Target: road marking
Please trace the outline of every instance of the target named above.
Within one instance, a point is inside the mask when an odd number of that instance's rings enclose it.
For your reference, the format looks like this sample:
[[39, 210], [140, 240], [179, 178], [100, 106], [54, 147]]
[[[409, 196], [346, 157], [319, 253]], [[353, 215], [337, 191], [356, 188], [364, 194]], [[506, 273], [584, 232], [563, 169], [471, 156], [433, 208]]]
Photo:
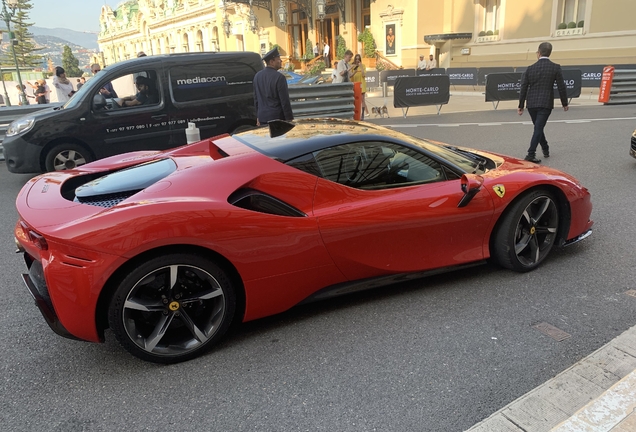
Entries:
[[[532, 125], [532, 121], [516, 121], [514, 122], [504, 122], [482, 123], [474, 123], [476, 122], [466, 123], [440, 124], [435, 123], [419, 124], [395, 124], [381, 125], [385, 127], [398, 128], [429, 127], [431, 126], [442, 127], [476, 126], [491, 126], [514, 125]], [[628, 120], [631, 121], [636, 120], [636, 117], [618, 117], [614, 118], [604, 118], [582, 119], [558, 120], [551, 120], [547, 123], [555, 123], [574, 124], [607, 121], [624, 121]]]

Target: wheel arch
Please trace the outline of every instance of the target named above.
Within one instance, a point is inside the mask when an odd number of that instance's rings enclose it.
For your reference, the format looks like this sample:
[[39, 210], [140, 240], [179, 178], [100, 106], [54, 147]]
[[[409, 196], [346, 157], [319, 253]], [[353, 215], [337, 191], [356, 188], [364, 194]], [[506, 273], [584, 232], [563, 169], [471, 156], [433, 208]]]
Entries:
[[197, 245], [181, 244], [163, 246], [143, 252], [127, 261], [114, 272], [108, 279], [100, 293], [97, 303], [95, 314], [96, 326], [98, 334], [101, 340], [104, 340], [104, 332], [108, 327], [108, 307], [118, 285], [130, 270], [138, 265], [142, 262], [165, 254], [183, 253], [190, 254], [199, 254], [213, 261], [225, 271], [236, 289], [236, 310], [232, 325], [243, 319], [245, 308], [245, 291], [242, 279], [235, 266], [226, 258], [220, 254], [212, 250]]
[[46, 172], [46, 159], [49, 152], [52, 148], [60, 144], [67, 143], [72, 143], [80, 146], [86, 150], [93, 160], [97, 160], [95, 154], [85, 142], [76, 138], [70, 137], [60, 137], [52, 140], [45, 144], [40, 154], [39, 162], [42, 172]]
[[545, 190], [553, 194], [557, 200], [559, 212], [559, 227], [556, 240], [557, 245], [561, 246], [567, 238], [571, 221], [571, 210], [568, 199], [562, 189], [556, 186], [548, 184], [539, 184], [524, 190], [517, 195], [514, 199], [509, 202], [499, 216], [490, 234], [488, 241], [488, 255], [492, 258], [493, 241], [505, 216], [515, 204], [527, 194], [539, 190]]

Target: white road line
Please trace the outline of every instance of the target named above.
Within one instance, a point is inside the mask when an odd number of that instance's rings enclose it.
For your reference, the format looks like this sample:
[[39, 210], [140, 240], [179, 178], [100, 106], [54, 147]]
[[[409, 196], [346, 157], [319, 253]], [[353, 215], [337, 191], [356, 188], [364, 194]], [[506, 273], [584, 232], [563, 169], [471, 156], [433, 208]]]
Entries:
[[[514, 122], [473, 123], [437, 124], [433, 123], [423, 124], [397, 124], [381, 125], [385, 127], [396, 128], [431, 127], [429, 126], [445, 127], [474, 126], [491, 126], [514, 125], [532, 125], [532, 121], [517, 121]], [[636, 117], [620, 117], [618, 118], [604, 118], [582, 119], [558, 120], [552, 120], [547, 123], [557, 123], [574, 124], [607, 121], [623, 121], [627, 120], [631, 121], [636, 120]]]

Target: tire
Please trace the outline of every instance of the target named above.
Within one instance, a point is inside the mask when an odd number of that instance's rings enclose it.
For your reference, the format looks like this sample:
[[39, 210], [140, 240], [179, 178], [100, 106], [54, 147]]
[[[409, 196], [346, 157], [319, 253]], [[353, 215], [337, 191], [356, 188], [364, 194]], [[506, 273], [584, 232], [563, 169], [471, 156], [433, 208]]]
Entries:
[[493, 257], [498, 264], [506, 268], [520, 272], [526, 272], [535, 269], [546, 258], [553, 246], [557, 237], [560, 219], [559, 208], [556, 198], [546, 190], [534, 190], [523, 196], [506, 211], [493, 239]]
[[137, 267], [123, 279], [116, 289], [110, 302], [108, 313], [109, 325], [119, 343], [134, 356], [147, 361], [166, 364], [180, 362], [194, 358], [213, 346], [224, 334], [232, 322], [236, 307], [236, 295], [230, 279], [222, 269], [213, 262], [200, 256], [188, 254], [170, 254], [151, 259]]
[[77, 144], [71, 143], [65, 143], [54, 146], [47, 154], [45, 161], [45, 167], [47, 172], [56, 171], [60, 171], [69, 169], [73, 169], [84, 164], [91, 162], [93, 159], [89, 152], [83, 147]]

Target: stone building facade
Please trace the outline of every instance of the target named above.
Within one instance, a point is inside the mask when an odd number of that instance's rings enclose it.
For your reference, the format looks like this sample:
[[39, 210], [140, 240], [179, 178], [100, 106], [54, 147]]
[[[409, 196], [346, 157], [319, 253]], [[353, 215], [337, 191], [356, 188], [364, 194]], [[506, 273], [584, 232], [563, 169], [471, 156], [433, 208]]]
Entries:
[[633, 22], [636, 11], [636, 1], [632, 0], [296, 0], [129, 0], [119, 5], [116, 10], [103, 5], [100, 16], [100, 63], [109, 64], [134, 57], [140, 50], [149, 55], [199, 51], [251, 51], [263, 53], [277, 44], [286, 58], [296, 60], [308, 55], [308, 45], [328, 43], [335, 55], [337, 36], [342, 36], [348, 48], [356, 52], [363, 52], [358, 36], [365, 27], [371, 31], [379, 53], [398, 67], [412, 68], [416, 65], [419, 55], [434, 54], [440, 67], [524, 66], [534, 62], [538, 43], [549, 40], [554, 46], [553, 58], [563, 64], [636, 64], [636, 27]]

